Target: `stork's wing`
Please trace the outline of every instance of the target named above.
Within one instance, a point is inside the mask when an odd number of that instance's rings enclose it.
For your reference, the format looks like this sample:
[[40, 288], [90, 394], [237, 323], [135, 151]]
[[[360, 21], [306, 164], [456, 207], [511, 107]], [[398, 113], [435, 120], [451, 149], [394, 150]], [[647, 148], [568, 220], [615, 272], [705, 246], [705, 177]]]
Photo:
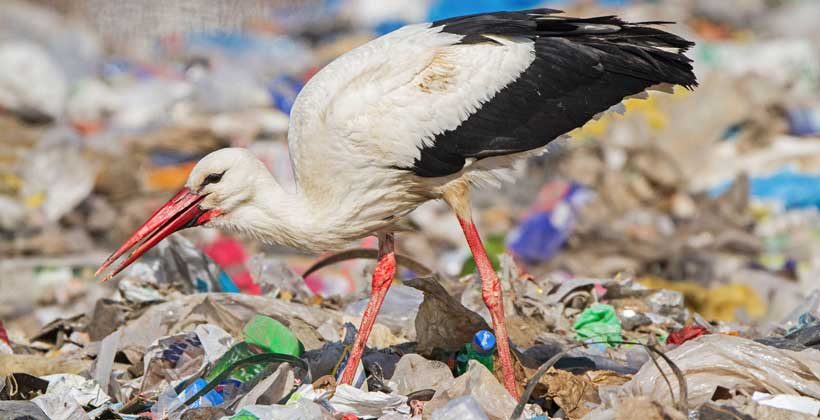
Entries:
[[308, 131], [323, 130], [325, 147], [360, 159], [364, 163], [405, 169], [425, 178], [459, 173], [468, 159], [480, 159], [540, 148], [555, 138], [579, 126], [627, 97], [659, 84], [697, 85], [689, 59], [681, 53], [693, 44], [679, 37], [645, 25], [652, 23], [630, 24], [611, 16], [585, 19], [553, 16], [553, 10], [541, 9], [528, 11], [481, 14], [410, 26], [368, 43], [335, 61], [313, 79], [297, 102], [297, 120], [291, 128], [291, 143], [296, 155], [321, 142], [301, 141]]

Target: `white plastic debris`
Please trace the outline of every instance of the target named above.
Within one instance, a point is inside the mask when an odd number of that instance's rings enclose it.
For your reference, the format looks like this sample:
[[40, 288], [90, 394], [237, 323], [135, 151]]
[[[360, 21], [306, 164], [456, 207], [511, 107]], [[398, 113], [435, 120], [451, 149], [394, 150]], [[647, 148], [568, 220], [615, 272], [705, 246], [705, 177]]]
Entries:
[[406, 395], [419, 390], [428, 389], [438, 389], [441, 385], [450, 381], [453, 379], [453, 375], [449, 367], [443, 362], [432, 360], [428, 360], [417, 354], [405, 354], [399, 361], [396, 366], [392, 379], [396, 384], [396, 390], [399, 394]]
[[[415, 336], [415, 326], [413, 322], [423, 300], [423, 292], [409, 286], [397, 285], [389, 289], [382, 305], [379, 315], [378, 322], [388, 327], [395, 333], [400, 333], [403, 331], [411, 336]], [[358, 317], [362, 316], [369, 299], [361, 299], [350, 304], [344, 309], [345, 313]]]
[[[98, 383], [93, 380], [87, 379], [81, 376], [72, 374], [56, 374], [41, 377], [49, 382], [46, 393], [46, 395], [55, 395], [67, 398], [82, 406], [92, 406], [97, 407], [111, 400], [111, 399], [102, 389]], [[41, 406], [45, 412], [47, 410]]]
[[54, 118], [61, 114], [65, 105], [68, 87], [67, 82], [62, 70], [55, 62], [46, 50], [35, 43], [16, 41], [8, 41], [0, 44], [0, 106], [22, 114], [33, 115], [43, 115]]
[[31, 400], [52, 420], [91, 420], [82, 407], [76, 400], [66, 393], [54, 393], [56, 394], [47, 393], [47, 394], [36, 397]]
[[56, 221], [75, 207], [90, 194], [94, 186], [97, 166], [83, 156], [80, 148], [70, 142], [71, 132], [57, 129], [47, 133], [39, 147], [31, 152], [28, 157], [23, 175], [24, 183], [21, 193], [27, 202], [32, 203], [32, 207], [41, 211], [45, 220], [51, 222]]
[[474, 360], [470, 360], [468, 369], [466, 373], [439, 387], [431, 400], [425, 404], [424, 410], [434, 413], [448, 405], [451, 401], [464, 396], [471, 396], [489, 420], [508, 420], [514, 409], [516, 402], [488, 369], [483, 365]]
[[[698, 405], [709, 401], [718, 386], [730, 389], [742, 389], [751, 392], [758, 389], [764, 389], [774, 394], [803, 394], [820, 399], [820, 350], [809, 349], [799, 352], [775, 348], [743, 338], [717, 334], [712, 334], [687, 342], [665, 354], [679, 367], [687, 381], [689, 405]], [[631, 381], [623, 385], [622, 390], [626, 395], [641, 396], [650, 396], [660, 402], [667, 403], [671, 401], [669, 388], [653, 363], [646, 363]], [[669, 368], [663, 365], [663, 372], [668, 377], [675, 377]], [[677, 399], [678, 388], [673, 386], [672, 391]]]
[[[334, 418], [327, 411], [323, 410], [321, 406], [307, 399], [303, 399], [287, 405], [253, 405], [244, 407], [240, 410], [238, 410], [237, 415], [253, 415], [259, 419], [270, 420], [329, 420]], [[221, 419], [226, 420], [232, 418], [226, 416]]]
[[450, 401], [444, 406], [432, 413], [432, 420], [447, 420], [451, 419], [466, 420], [488, 420], [487, 415], [483, 412], [474, 397], [470, 395], [466, 395]]
[[97, 356], [93, 376], [101, 389], [106, 391], [109, 390], [109, 385], [114, 359], [118, 349], [121, 333], [118, 329], [104, 338], [101, 342], [100, 349]]
[[219, 358], [233, 346], [235, 342], [234, 338], [223, 329], [218, 326], [211, 324], [201, 324], [196, 327], [194, 331], [202, 344], [205, 354], [205, 361], [212, 364], [216, 362]]
[[815, 399], [803, 396], [784, 394], [773, 395], [768, 393], [756, 392], [752, 395], [752, 399], [759, 404], [807, 414], [813, 416], [818, 416], [820, 413], [820, 401]]
[[410, 408], [406, 403], [407, 399], [405, 396], [391, 395], [380, 392], [367, 392], [345, 384], [337, 386], [334, 396], [329, 401], [335, 409], [342, 413], [351, 413], [362, 418], [377, 418], [391, 413], [410, 414]]

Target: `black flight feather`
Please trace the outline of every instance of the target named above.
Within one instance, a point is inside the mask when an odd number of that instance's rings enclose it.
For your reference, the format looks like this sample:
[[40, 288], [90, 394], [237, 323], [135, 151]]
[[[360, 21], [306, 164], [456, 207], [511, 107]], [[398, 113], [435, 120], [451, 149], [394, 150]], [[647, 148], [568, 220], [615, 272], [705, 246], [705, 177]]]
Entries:
[[422, 177], [438, 177], [459, 173], [468, 158], [479, 159], [536, 149], [544, 146], [552, 140], [584, 124], [595, 115], [608, 109], [628, 96], [636, 94], [651, 86], [664, 83], [680, 85], [690, 89], [697, 86], [690, 59], [683, 54], [693, 43], [675, 35], [650, 26], [664, 24], [668, 22], [627, 23], [614, 16], [583, 18], [554, 16], [561, 11], [549, 9], [535, 9], [516, 12], [486, 13], [452, 18], [433, 22], [432, 27], [442, 27], [442, 31], [462, 35], [461, 44], [497, 43], [486, 35], [528, 38], [534, 42], [535, 59], [527, 69], [466, 119], [458, 128], [436, 135], [431, 145], [422, 147], [420, 157], [407, 169]]

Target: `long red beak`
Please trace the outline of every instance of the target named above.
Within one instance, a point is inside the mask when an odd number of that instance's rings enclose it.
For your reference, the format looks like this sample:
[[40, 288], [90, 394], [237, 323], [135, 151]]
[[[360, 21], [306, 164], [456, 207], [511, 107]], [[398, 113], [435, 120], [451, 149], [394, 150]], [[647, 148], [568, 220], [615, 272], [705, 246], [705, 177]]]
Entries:
[[214, 214], [214, 210], [207, 211], [200, 209], [199, 204], [204, 196], [196, 193], [187, 188], [183, 188], [172, 198], [155, 212], [147, 221], [143, 223], [121, 247], [105, 260], [95, 274], [96, 277], [131, 248], [140, 244], [118, 267], [103, 278], [101, 283], [106, 281], [126, 268], [138, 258], [170, 234], [182, 229], [200, 225], [206, 223]]

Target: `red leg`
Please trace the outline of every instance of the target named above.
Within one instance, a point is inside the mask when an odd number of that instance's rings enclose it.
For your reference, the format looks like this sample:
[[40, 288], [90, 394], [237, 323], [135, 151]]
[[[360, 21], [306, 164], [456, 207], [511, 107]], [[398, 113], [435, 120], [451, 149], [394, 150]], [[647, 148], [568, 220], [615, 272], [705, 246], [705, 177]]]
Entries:
[[379, 254], [378, 261], [372, 276], [372, 293], [362, 317], [362, 321], [346, 366], [339, 383], [351, 384], [362, 356], [368, 338], [383, 301], [394, 277], [396, 266], [396, 259], [394, 249], [394, 237], [392, 233], [379, 235]]
[[491, 315], [494, 330], [496, 337], [497, 348], [501, 364], [505, 387], [515, 399], [519, 398], [518, 389], [515, 380], [503, 307], [501, 286], [496, 273], [490, 261], [473, 221], [469, 218], [457, 217], [464, 232], [468, 244], [473, 255], [482, 284], [482, 297]]

